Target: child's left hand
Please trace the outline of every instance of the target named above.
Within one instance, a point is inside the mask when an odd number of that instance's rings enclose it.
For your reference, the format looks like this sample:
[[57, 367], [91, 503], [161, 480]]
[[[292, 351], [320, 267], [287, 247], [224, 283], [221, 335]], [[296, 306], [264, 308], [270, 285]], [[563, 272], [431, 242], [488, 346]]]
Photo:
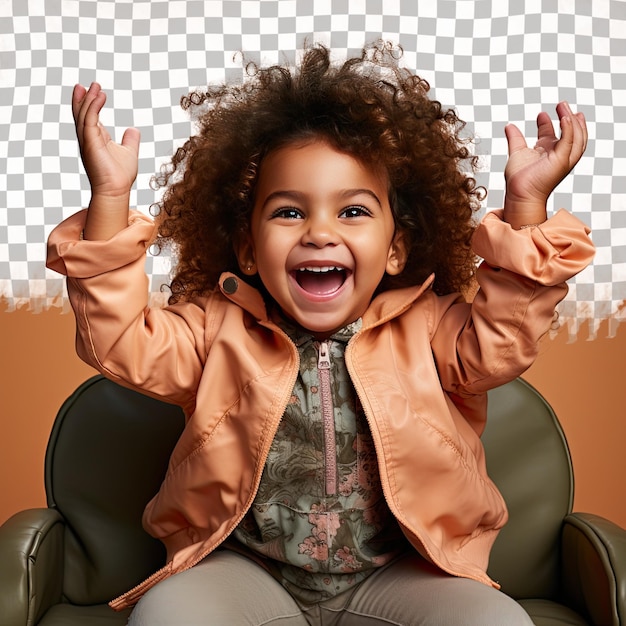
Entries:
[[513, 124], [507, 125], [505, 129], [508, 144], [509, 158], [505, 169], [506, 191], [504, 206], [504, 218], [514, 229], [524, 225], [542, 223], [546, 218], [546, 207], [547, 199], [554, 189], [572, 169], [580, 159], [586, 147], [588, 135], [584, 113], [573, 113], [568, 103], [562, 102], [557, 105], [556, 110], [560, 120], [561, 138], [557, 139], [550, 117], [546, 112], [541, 112], [537, 118], [538, 135], [535, 148], [529, 148], [521, 131]]

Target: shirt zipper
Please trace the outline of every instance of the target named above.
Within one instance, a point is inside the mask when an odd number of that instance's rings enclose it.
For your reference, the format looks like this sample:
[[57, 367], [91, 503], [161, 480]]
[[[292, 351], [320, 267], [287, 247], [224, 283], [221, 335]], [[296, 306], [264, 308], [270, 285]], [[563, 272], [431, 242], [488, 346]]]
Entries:
[[331, 387], [330, 372], [331, 367], [328, 342], [324, 341], [318, 343], [318, 374], [320, 386], [320, 398], [322, 417], [325, 470], [325, 489], [326, 495], [335, 495], [337, 491], [337, 474], [336, 441], [334, 410]]

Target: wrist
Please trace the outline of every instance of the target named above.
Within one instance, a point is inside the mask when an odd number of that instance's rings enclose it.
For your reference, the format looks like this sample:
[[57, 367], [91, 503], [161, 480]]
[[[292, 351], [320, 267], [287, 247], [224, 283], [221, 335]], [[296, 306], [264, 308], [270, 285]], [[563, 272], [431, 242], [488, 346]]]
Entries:
[[505, 200], [503, 214], [503, 220], [510, 224], [512, 228], [517, 230], [526, 227], [538, 225], [547, 220], [547, 212], [545, 204], [530, 202], [513, 202]]
[[83, 233], [84, 239], [91, 240], [108, 240], [120, 231], [127, 227], [128, 223], [130, 196], [130, 192], [115, 196], [105, 196], [97, 194], [93, 194], [89, 204], [85, 226]]
[[98, 207], [101, 206], [109, 210], [120, 210], [124, 208], [128, 209], [130, 199], [131, 191], [130, 189], [116, 193], [103, 193], [92, 190], [89, 206], [90, 208], [94, 206]]

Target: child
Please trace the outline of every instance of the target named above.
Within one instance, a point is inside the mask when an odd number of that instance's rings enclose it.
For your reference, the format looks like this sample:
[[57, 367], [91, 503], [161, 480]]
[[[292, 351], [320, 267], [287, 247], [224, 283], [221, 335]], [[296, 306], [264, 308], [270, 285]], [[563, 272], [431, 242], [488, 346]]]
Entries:
[[[68, 275], [68, 290], [77, 319], [79, 355], [115, 381], [182, 406], [188, 419], [159, 492], [145, 509], [144, 526], [167, 547], [167, 565], [151, 578], [111, 603], [117, 609], [136, 604], [130, 624], [531, 624], [527, 614], [486, 575], [490, 547], [508, 517], [502, 497], [487, 476], [480, 436], [486, 419], [486, 391], [515, 378], [531, 364], [571, 276], [586, 267], [594, 252], [585, 226], [564, 210], [547, 220], [546, 198], [584, 153], [587, 136], [584, 116], [559, 103], [561, 138], [557, 140], [548, 114], [538, 115], [538, 144], [530, 150], [518, 128], [508, 125], [507, 191], [503, 209], [488, 214], [477, 228], [472, 220], [484, 194], [471, 175], [476, 164], [460, 136], [463, 125], [454, 112], [427, 98], [428, 84], [398, 65], [394, 48], [380, 43], [340, 66], [331, 65], [327, 48], [307, 48], [296, 73], [283, 67], [253, 68], [247, 82], [191, 94], [183, 105], [197, 110], [198, 131], [176, 154], [156, 182], [168, 186], [158, 208], [158, 243], [173, 243], [177, 261], [168, 308], [149, 309], [143, 256], [156, 235], [152, 220], [128, 210], [130, 190], [137, 173], [138, 130], [129, 129], [117, 145], [97, 121], [106, 97], [97, 85], [74, 88], [73, 107], [79, 143], [93, 193], [88, 210], [66, 220], [49, 237], [49, 267]], [[460, 296], [476, 279], [480, 288], [470, 304]], [[484, 259], [477, 272], [474, 253]]]

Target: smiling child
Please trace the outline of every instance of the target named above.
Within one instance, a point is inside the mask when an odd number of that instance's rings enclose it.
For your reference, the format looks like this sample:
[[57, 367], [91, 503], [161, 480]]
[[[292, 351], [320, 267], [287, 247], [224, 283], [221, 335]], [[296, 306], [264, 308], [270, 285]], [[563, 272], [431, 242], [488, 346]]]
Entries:
[[[428, 96], [429, 84], [398, 64], [398, 50], [384, 43], [364, 49], [361, 56], [334, 66], [324, 46], [307, 48], [298, 67], [252, 67], [244, 84], [218, 86], [190, 94], [182, 103], [194, 112], [199, 128], [155, 179], [165, 189], [155, 222], [129, 207], [130, 191], [137, 174], [139, 131], [130, 128], [116, 144], [98, 120], [106, 98], [99, 85], [75, 86], [72, 103], [78, 138], [92, 193], [89, 207], [60, 224], [49, 237], [48, 266], [64, 274], [77, 322], [79, 355], [113, 381], [184, 407], [187, 421], [160, 489], [147, 506], [142, 520], [147, 531], [164, 542], [168, 560], [161, 570], [111, 603], [116, 610], [133, 605], [130, 625], [193, 624], [412, 624], [531, 625], [527, 614], [487, 574], [490, 548], [507, 518], [506, 503], [488, 476], [480, 437], [486, 420], [486, 391], [519, 376], [531, 363], [567, 289], [565, 281], [585, 267], [594, 255], [588, 228], [565, 210], [546, 216], [547, 197], [583, 155], [587, 140], [586, 119], [563, 102], [557, 106], [561, 136], [557, 138], [548, 113], [539, 113], [537, 143], [530, 149], [517, 127], [508, 125], [507, 191], [503, 208], [475, 221], [484, 193], [473, 178], [476, 162], [462, 137], [463, 121]], [[144, 253], [153, 242], [173, 246], [176, 261], [168, 307], [149, 308]], [[464, 301], [475, 280], [480, 288], [471, 302]]]

